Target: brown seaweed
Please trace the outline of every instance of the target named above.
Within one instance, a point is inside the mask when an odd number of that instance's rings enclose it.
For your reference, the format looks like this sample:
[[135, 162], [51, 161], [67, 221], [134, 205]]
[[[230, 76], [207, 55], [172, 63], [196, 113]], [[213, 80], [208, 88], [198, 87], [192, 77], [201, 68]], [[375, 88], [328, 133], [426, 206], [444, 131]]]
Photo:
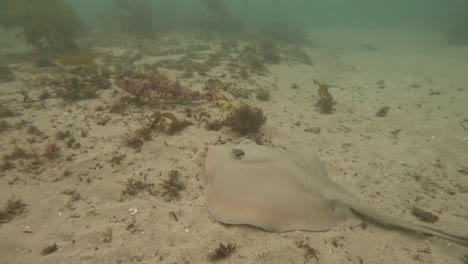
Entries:
[[229, 116], [224, 119], [223, 124], [229, 127], [232, 131], [237, 133], [242, 136], [244, 136], [253, 133], [257, 133], [261, 127], [266, 123], [267, 119], [263, 112], [260, 108], [249, 106], [251, 105], [243, 105], [236, 108]]
[[334, 110], [334, 106], [336, 102], [333, 97], [330, 93], [329, 90], [332, 86], [328, 84], [321, 82], [320, 82], [315, 79], [312, 79], [314, 83], [319, 86], [318, 90], [317, 90], [319, 95], [319, 99], [317, 103], [317, 107], [318, 105], [321, 113], [325, 113], [329, 114], [333, 112]]

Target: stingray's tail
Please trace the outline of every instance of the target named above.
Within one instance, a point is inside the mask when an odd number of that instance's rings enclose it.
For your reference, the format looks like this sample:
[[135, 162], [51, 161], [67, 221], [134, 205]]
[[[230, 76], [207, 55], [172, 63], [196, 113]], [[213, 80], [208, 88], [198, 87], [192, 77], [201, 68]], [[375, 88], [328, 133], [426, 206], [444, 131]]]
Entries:
[[444, 231], [403, 220], [397, 218], [383, 213], [377, 210], [365, 205], [361, 204], [356, 201], [347, 201], [351, 203], [347, 205], [353, 209], [353, 211], [359, 214], [370, 218], [380, 223], [390, 225], [401, 228], [406, 230], [419, 232], [436, 236], [459, 244], [468, 247], [468, 236], [465, 234], [459, 234], [459, 235]]

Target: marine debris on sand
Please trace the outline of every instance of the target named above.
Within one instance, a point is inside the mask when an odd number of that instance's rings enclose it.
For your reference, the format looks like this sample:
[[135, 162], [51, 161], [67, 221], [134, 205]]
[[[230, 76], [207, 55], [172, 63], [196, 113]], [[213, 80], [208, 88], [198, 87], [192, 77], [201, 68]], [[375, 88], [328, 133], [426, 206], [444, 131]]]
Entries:
[[132, 95], [152, 101], [157, 101], [161, 100], [166, 101], [183, 102], [187, 103], [208, 100], [212, 100], [213, 97], [211, 93], [203, 93], [195, 91], [181, 85], [179, 81], [172, 81], [164, 74], [160, 72], [157, 72], [153, 74], [138, 74], [134, 73], [118, 77], [115, 81], [116, 86], [128, 93]]

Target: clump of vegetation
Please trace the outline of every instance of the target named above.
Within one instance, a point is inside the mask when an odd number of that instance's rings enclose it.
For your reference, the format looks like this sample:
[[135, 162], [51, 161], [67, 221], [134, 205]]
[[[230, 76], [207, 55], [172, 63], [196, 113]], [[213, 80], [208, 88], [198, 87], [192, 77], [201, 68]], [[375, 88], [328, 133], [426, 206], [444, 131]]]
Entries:
[[11, 117], [15, 116], [15, 112], [10, 109], [0, 105], [0, 118], [4, 118]]
[[16, 200], [12, 199], [8, 200], [6, 204], [3, 209], [0, 209], [0, 224], [2, 224], [10, 222], [14, 217], [19, 215], [23, 213], [26, 207], [26, 203], [25, 205], [20, 199]]
[[411, 212], [415, 217], [424, 222], [426, 222], [433, 223], [438, 221], [439, 219], [439, 217], [438, 216], [433, 214], [418, 207], [414, 206]]
[[64, 131], [58, 131], [55, 136], [56, 139], [59, 140], [64, 140], [71, 137], [72, 136], [70, 131], [68, 130]]
[[169, 128], [166, 132], [169, 135], [173, 135], [178, 132], [182, 130], [191, 125], [193, 125], [193, 122], [187, 120], [183, 120], [181, 121], [175, 122], [171, 124]]
[[236, 108], [229, 116], [224, 119], [223, 124], [229, 127], [232, 131], [244, 136], [249, 134], [258, 132], [261, 126], [262, 126], [266, 123], [267, 119], [263, 112], [260, 108], [250, 106], [245, 104]]
[[56, 243], [54, 242], [53, 244], [46, 247], [41, 251], [41, 255], [44, 256], [51, 254], [59, 250], [60, 248], [60, 246]]
[[140, 180], [130, 179], [126, 182], [126, 186], [122, 194], [124, 196], [135, 196], [142, 192], [148, 192], [148, 193], [153, 195], [154, 193], [154, 184], [149, 182], [144, 181]]
[[98, 68], [94, 66], [88, 66], [84, 67], [78, 67], [71, 72], [73, 76], [68, 77], [63, 80], [54, 81], [58, 84], [57, 91], [57, 95], [65, 100], [70, 101], [74, 101], [94, 98], [97, 97], [97, 93], [99, 90], [108, 89], [111, 85], [111, 84], [104, 74], [100, 72]]
[[[15, 77], [13, 73], [9, 67], [8, 66], [4, 66], [0, 65], [0, 83], [3, 82], [7, 82], [14, 81]], [[1, 10], [0, 12], [1, 14]]]
[[63, 0], [44, 0], [40, 1], [20, 0], [2, 0], [0, 3], [0, 26], [7, 28], [18, 27], [23, 29], [23, 33], [28, 44], [39, 49], [47, 45], [55, 50], [72, 50], [78, 48], [74, 40], [76, 36], [83, 28], [82, 24], [73, 8], [68, 3]]
[[261, 101], [268, 101], [270, 98], [270, 94], [269, 90], [262, 88], [257, 91], [256, 98]]
[[376, 116], [381, 117], [385, 117], [390, 109], [390, 107], [388, 106], [384, 106], [382, 107], [376, 112]]
[[46, 58], [39, 58], [34, 62], [34, 66], [38, 68], [56, 67], [54, 66], [56, 66], [55, 62], [50, 59]]
[[126, 135], [124, 138], [124, 144], [129, 147], [133, 148], [139, 151], [144, 144], [144, 142], [140, 134], [133, 134], [131, 135]]
[[259, 75], [264, 75], [269, 72], [264, 63], [264, 62], [261, 57], [253, 53], [247, 53], [245, 60], [247, 66], [251, 71], [251, 72], [255, 73]]
[[48, 144], [45, 149], [43, 154], [42, 155], [46, 158], [50, 160], [53, 160], [58, 158], [59, 156], [60, 158], [60, 148], [57, 144], [53, 143], [49, 144]]
[[36, 153], [32, 154], [28, 153], [22, 148], [15, 146], [13, 150], [10, 154], [4, 155], [4, 159], [7, 160], [13, 160], [24, 159], [28, 159], [37, 157]]
[[182, 130], [188, 126], [194, 124], [191, 122], [186, 120], [180, 121], [176, 118], [174, 114], [167, 112], [154, 111], [152, 116], [146, 116], [143, 120], [143, 126], [130, 135], [127, 135], [124, 140], [126, 145], [136, 149], [140, 149], [143, 145], [145, 141], [151, 140], [154, 132], [162, 132], [168, 135], [173, 135], [178, 132]]
[[90, 86], [83, 82], [80, 78], [76, 77], [72, 77], [65, 81], [65, 88], [58, 92], [58, 96], [68, 101], [74, 101], [93, 98], [97, 97], [98, 88], [94, 86]]
[[336, 102], [333, 97], [330, 93], [329, 90], [332, 86], [328, 84], [321, 82], [318, 81], [314, 79], [313, 82], [320, 87], [318, 89], [319, 99], [317, 105], [319, 106], [320, 110], [321, 113], [325, 113], [329, 114], [333, 112], [334, 110], [334, 106]]
[[[151, 139], [151, 134], [155, 131], [163, 132], [169, 135], [172, 135], [177, 132], [192, 124], [191, 122], [187, 121], [180, 121], [176, 118], [174, 114], [167, 112], [154, 111], [152, 117], [146, 117], [146, 121], [143, 127], [136, 132], [141, 135], [145, 140]], [[167, 122], [169, 119], [169, 123]]]
[[315, 258], [318, 262], [319, 258], [318, 256], [319, 254], [318, 250], [317, 250], [309, 245], [309, 244], [301, 240], [302, 241], [296, 241], [295, 243], [297, 248], [299, 248], [304, 249], [305, 253], [304, 252], [304, 257], [307, 261], [308, 263], [311, 258]]
[[88, 50], [78, 50], [80, 51], [76, 51], [64, 53], [59, 55], [58, 58], [59, 62], [63, 65], [70, 66], [74, 66], [87, 65], [94, 64], [94, 60], [96, 56], [92, 51]]
[[5, 158], [0, 165], [0, 172], [1, 172], [13, 169], [16, 167], [14, 163], [9, 160], [5, 160]]
[[175, 200], [180, 198], [180, 192], [186, 189], [185, 185], [180, 179], [180, 172], [176, 170], [171, 170], [169, 174], [169, 178], [162, 183], [161, 185], [164, 191], [163, 192], [163, 196], [167, 197], [170, 200]]
[[221, 120], [213, 120], [215, 121], [207, 122], [205, 128], [208, 130], [215, 131], [219, 131], [223, 126], [223, 124]]
[[261, 42], [259, 46], [259, 52], [261, 55], [265, 63], [275, 64], [279, 64], [281, 62], [281, 58], [277, 48], [273, 41], [271, 40], [266, 40], [262, 42]]
[[6, 121], [2, 120], [1, 122], [0, 120], [0, 133], [3, 132], [7, 131], [10, 127], [10, 126]]
[[124, 154], [117, 154], [113, 156], [112, 157], [108, 162], [114, 165], [120, 165], [125, 158], [127, 156]]
[[31, 125], [27, 128], [26, 133], [36, 136], [43, 136], [44, 134], [45, 133], [41, 131], [36, 127], [37, 126]]
[[218, 261], [225, 258], [229, 257], [235, 251], [237, 247], [235, 244], [227, 243], [226, 245], [222, 243], [220, 243], [218, 247], [215, 250], [211, 251], [208, 255], [208, 259], [211, 261]]

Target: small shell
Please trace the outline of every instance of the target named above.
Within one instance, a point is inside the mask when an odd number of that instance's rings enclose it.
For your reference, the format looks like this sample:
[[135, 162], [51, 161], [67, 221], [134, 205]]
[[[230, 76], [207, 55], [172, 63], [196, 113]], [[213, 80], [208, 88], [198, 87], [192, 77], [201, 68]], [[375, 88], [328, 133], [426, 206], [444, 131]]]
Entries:
[[129, 209], [130, 214], [133, 216], [137, 214], [138, 213], [138, 209], [134, 207], [133, 207]]

